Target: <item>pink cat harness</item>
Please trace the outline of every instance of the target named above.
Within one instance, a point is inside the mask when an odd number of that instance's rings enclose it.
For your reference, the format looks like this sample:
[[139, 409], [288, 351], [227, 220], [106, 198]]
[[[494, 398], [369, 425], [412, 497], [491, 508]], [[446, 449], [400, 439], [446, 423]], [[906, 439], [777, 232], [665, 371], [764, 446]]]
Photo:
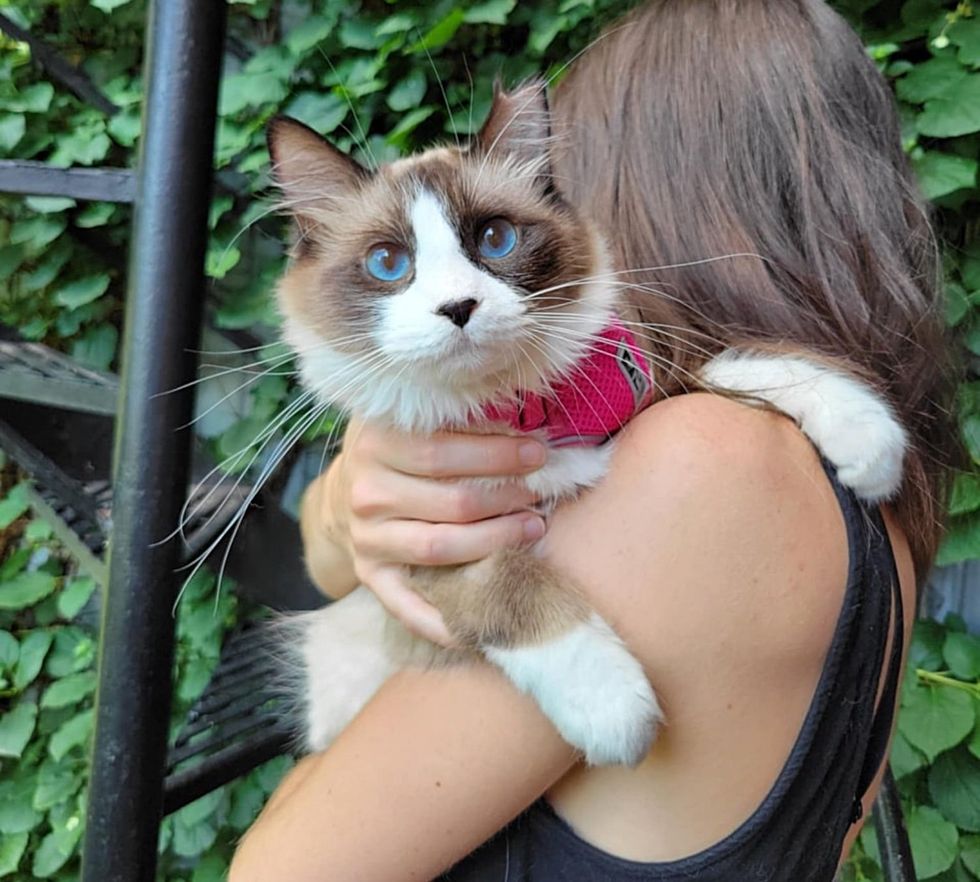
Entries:
[[618, 321], [614, 321], [590, 342], [590, 352], [570, 375], [543, 393], [518, 392], [518, 400], [501, 405], [488, 405], [484, 411], [485, 419], [504, 423], [521, 432], [544, 431], [551, 446], [598, 446], [611, 438], [636, 414], [651, 402], [652, 374], [650, 363], [637, 344], [634, 335]]

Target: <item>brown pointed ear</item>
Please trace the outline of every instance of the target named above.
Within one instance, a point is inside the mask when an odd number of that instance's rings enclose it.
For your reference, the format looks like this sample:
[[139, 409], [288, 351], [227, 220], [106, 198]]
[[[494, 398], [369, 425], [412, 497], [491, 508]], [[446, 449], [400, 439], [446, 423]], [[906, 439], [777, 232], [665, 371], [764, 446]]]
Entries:
[[371, 174], [352, 158], [338, 149], [309, 127], [289, 117], [279, 116], [271, 120], [267, 128], [267, 141], [272, 163], [272, 177], [284, 195], [284, 206], [297, 218], [302, 234], [319, 213], [330, 208], [331, 203], [351, 194]]
[[510, 92], [504, 91], [498, 81], [495, 85], [494, 96], [489, 116], [476, 137], [475, 146], [486, 155], [509, 155], [522, 162], [541, 162], [543, 174], [547, 173], [548, 144], [550, 136], [550, 118], [545, 81], [536, 78], [528, 81]]

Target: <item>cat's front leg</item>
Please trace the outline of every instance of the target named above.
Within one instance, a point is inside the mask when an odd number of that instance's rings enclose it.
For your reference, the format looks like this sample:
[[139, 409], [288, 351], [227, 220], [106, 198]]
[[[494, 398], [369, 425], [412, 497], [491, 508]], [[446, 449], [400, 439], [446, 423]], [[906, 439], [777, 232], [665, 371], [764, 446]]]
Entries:
[[836, 468], [839, 481], [867, 502], [878, 503], [897, 494], [903, 478], [903, 464], [908, 442], [907, 433], [884, 396], [868, 384], [844, 370], [803, 356], [733, 350], [722, 353], [704, 365], [700, 375], [713, 387], [750, 396], [771, 405], [794, 419], [818, 450]]
[[390, 616], [371, 591], [362, 586], [343, 598], [315, 611], [287, 617], [278, 625], [280, 646], [287, 657], [287, 678], [295, 680], [288, 691], [295, 697], [294, 715], [306, 750], [314, 752], [326, 749], [392, 674], [406, 665], [419, 650], [421, 642]]
[[607, 623], [594, 612], [587, 620], [576, 624], [563, 633], [539, 643], [508, 647], [490, 646], [483, 648], [485, 656], [502, 670], [519, 689], [532, 697], [566, 741], [581, 750], [588, 765], [636, 765], [647, 755], [663, 717], [655, 694], [642, 667]]
[[477, 650], [501, 670], [521, 691], [530, 694], [567, 742], [581, 750], [590, 765], [637, 764], [647, 753], [662, 717], [656, 697], [643, 669], [611, 627], [587, 605], [570, 580], [529, 549], [500, 551], [472, 565], [450, 568], [421, 568], [414, 571], [411, 584], [441, 610], [451, 633], [463, 645]]

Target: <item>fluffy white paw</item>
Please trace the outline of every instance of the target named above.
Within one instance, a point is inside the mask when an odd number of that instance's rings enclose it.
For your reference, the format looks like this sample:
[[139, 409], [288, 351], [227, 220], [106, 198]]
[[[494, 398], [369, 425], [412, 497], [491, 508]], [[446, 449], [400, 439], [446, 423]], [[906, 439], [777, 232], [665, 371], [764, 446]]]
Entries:
[[484, 649], [485, 656], [500, 668], [521, 689], [534, 698], [565, 740], [582, 751], [589, 765], [637, 765], [648, 753], [662, 715], [653, 690], [641, 666], [610, 627], [596, 614], [589, 620], [556, 639], [539, 645], [506, 649], [490, 647]]
[[305, 675], [299, 682], [304, 722], [303, 740], [306, 749], [313, 752], [320, 751], [329, 746], [398, 666], [388, 647], [389, 617], [382, 606], [368, 589], [361, 587], [342, 599], [316, 611], [292, 618], [287, 625], [287, 634], [296, 642], [292, 649], [297, 654]]
[[889, 405], [880, 394], [865, 383], [839, 370], [796, 356], [765, 355], [733, 350], [722, 354], [706, 364], [701, 375], [711, 384], [719, 388], [747, 394], [768, 402], [794, 419], [826, 459], [836, 468], [839, 480], [867, 502], [879, 502], [894, 496], [901, 484], [908, 436]]
[[840, 416], [840, 424], [825, 431], [812, 431], [808, 433], [816, 445], [836, 468], [840, 482], [853, 490], [860, 497], [870, 502], [884, 501], [895, 495], [901, 484], [906, 443], [906, 435], [896, 419], [879, 401], [877, 406]]

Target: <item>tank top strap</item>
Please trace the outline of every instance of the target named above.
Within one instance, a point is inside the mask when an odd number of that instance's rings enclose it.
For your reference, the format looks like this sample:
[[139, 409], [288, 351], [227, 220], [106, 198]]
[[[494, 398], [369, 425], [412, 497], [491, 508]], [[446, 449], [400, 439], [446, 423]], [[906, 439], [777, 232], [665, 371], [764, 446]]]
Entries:
[[884, 681], [871, 729], [865, 756], [860, 774], [852, 812], [852, 823], [856, 823], [863, 816], [863, 798], [872, 784], [888, 752], [898, 692], [901, 681], [904, 644], [904, 602], [893, 549], [882, 517], [879, 511], [870, 512], [873, 528], [879, 531], [881, 544], [880, 561], [886, 563], [888, 577], [891, 583], [891, 602], [888, 608], [891, 619], [891, 633], [889, 659]]

